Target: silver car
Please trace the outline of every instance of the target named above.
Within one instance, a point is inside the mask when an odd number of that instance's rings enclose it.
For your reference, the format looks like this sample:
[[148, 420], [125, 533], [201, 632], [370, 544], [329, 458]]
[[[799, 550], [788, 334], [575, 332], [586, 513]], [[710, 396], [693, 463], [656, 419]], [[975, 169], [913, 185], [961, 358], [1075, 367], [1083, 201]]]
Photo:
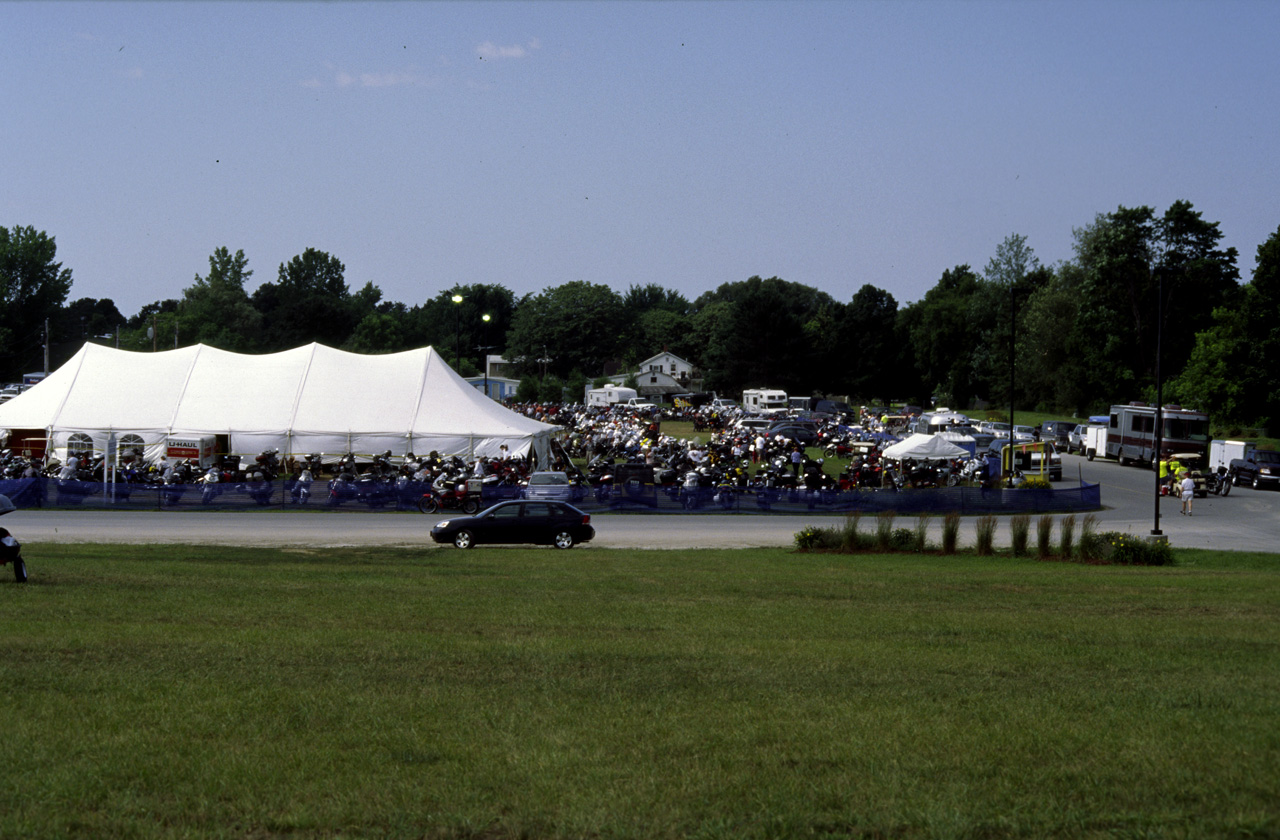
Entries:
[[568, 475], [561, 471], [538, 471], [529, 475], [524, 495], [528, 499], [570, 501], [572, 490]]

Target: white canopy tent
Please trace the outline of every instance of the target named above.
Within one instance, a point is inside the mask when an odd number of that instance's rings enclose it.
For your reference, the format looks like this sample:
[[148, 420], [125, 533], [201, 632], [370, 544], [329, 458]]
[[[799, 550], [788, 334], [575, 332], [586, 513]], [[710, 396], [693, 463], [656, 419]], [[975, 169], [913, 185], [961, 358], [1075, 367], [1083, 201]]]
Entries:
[[0, 407], [0, 430], [44, 430], [51, 450], [64, 450], [73, 435], [89, 437], [97, 451], [105, 452], [127, 435], [144, 443], [149, 461], [159, 457], [168, 438], [216, 437], [230, 454], [252, 455], [275, 447], [283, 456], [316, 453], [337, 457], [345, 453], [372, 454], [380, 452], [480, 456], [523, 455], [532, 450], [545, 463], [554, 427], [525, 417], [491, 400], [463, 381], [432, 347], [386, 355], [359, 355], [313, 344], [274, 354], [243, 355], [201, 345], [154, 353], [139, 353], [86, 344], [74, 357], [39, 384]]
[[909, 458], [923, 460], [947, 460], [968, 457], [971, 453], [940, 436], [917, 433], [882, 450], [882, 457], [893, 459], [904, 459]]

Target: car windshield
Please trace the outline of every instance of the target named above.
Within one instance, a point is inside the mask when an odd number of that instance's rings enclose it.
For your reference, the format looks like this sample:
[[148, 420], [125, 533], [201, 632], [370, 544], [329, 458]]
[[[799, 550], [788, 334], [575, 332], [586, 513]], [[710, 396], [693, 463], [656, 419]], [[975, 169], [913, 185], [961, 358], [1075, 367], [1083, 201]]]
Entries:
[[1255, 458], [1256, 462], [1270, 464], [1280, 464], [1280, 452], [1265, 450], [1255, 450]]

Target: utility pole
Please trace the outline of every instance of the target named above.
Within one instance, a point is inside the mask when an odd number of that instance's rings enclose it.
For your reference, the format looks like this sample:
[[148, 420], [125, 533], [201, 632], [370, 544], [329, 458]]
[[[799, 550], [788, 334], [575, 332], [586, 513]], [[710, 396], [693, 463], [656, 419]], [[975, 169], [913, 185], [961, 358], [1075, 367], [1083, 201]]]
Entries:
[[48, 377], [50, 365], [50, 340], [49, 319], [46, 317], [44, 325], [44, 374]]

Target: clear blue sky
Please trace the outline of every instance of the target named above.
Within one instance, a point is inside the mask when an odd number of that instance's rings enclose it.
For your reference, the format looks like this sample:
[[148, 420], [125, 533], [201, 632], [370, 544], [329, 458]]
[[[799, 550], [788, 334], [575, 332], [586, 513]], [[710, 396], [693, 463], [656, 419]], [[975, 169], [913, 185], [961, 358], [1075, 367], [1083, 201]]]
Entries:
[[56, 237], [59, 258], [75, 275], [71, 297], [112, 298], [127, 317], [152, 300], [179, 297], [218, 246], [244, 250], [254, 273], [247, 288], [276, 279], [278, 266], [312, 246], [343, 260], [351, 290], [373, 281], [389, 300], [418, 303], [457, 283], [499, 283], [522, 295], [576, 279], [610, 286], [658, 283], [694, 296], [755, 274], [813, 285], [846, 302], [866, 282], [888, 290], [903, 304], [920, 298], [948, 267], [967, 262], [980, 271], [1006, 235], [1021, 233], [1044, 264], [1071, 258], [1072, 230], [1121, 205], [1164, 208], [1186, 198], [1239, 250], [1242, 280], [1250, 279], [1257, 247], [1280, 223], [1280, 2], [583, 2], [212, 3], [0, 2], [0, 226], [31, 225]]

